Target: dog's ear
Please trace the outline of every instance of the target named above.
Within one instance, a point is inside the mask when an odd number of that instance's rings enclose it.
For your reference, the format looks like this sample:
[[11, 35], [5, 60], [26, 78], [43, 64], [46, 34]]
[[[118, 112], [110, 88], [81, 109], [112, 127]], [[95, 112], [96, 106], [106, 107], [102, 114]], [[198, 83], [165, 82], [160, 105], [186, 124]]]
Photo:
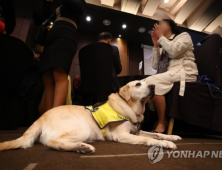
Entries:
[[119, 93], [127, 102], [130, 98], [130, 96], [129, 85], [127, 85], [125, 86], [121, 88], [120, 87]]

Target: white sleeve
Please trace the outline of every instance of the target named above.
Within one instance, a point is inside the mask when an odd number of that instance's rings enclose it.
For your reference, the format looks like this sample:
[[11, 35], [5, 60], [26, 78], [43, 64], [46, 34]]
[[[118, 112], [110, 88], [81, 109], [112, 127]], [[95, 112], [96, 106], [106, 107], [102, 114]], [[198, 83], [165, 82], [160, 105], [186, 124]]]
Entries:
[[171, 41], [167, 39], [167, 38], [163, 36], [158, 40], [161, 45], [164, 49], [168, 53], [170, 58], [175, 58], [180, 55], [187, 51], [189, 47], [193, 46], [192, 40], [189, 34], [187, 33], [183, 33], [179, 35], [178, 36], [175, 40]]

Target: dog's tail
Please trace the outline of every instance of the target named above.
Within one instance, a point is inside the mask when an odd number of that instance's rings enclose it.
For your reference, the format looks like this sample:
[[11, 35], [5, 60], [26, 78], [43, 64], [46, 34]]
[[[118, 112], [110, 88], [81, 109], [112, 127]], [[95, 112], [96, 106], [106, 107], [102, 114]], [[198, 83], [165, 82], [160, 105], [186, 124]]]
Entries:
[[41, 126], [40, 121], [35, 121], [37, 122], [34, 122], [32, 126], [19, 138], [11, 141], [7, 141], [2, 143], [0, 143], [0, 151], [12, 149], [21, 148], [28, 148], [32, 146], [39, 135], [41, 131]]

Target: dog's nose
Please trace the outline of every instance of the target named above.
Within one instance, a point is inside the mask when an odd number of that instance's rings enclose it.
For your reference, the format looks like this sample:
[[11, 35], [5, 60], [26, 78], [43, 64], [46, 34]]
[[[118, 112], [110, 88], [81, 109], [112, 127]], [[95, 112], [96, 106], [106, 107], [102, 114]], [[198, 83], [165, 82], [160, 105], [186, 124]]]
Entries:
[[155, 85], [152, 84], [148, 86], [150, 89], [150, 97], [151, 95], [150, 99], [152, 99], [154, 97], [155, 93]]
[[150, 92], [153, 93], [155, 92], [155, 85], [152, 84], [147, 87], [150, 88]]
[[155, 85], [152, 84], [148, 86], [151, 90], [154, 89], [155, 89]]

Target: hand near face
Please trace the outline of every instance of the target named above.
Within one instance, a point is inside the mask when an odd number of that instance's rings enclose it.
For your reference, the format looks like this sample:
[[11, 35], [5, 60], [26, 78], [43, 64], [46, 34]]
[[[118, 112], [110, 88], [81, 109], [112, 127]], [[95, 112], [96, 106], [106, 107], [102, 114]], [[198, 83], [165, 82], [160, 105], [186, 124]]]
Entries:
[[153, 32], [152, 30], [151, 37], [155, 48], [158, 48], [160, 45], [158, 41], [158, 38], [154, 30]]
[[157, 24], [155, 24], [153, 30], [157, 36], [159, 38], [163, 36], [163, 34], [162, 30], [161, 30], [159, 25]]

